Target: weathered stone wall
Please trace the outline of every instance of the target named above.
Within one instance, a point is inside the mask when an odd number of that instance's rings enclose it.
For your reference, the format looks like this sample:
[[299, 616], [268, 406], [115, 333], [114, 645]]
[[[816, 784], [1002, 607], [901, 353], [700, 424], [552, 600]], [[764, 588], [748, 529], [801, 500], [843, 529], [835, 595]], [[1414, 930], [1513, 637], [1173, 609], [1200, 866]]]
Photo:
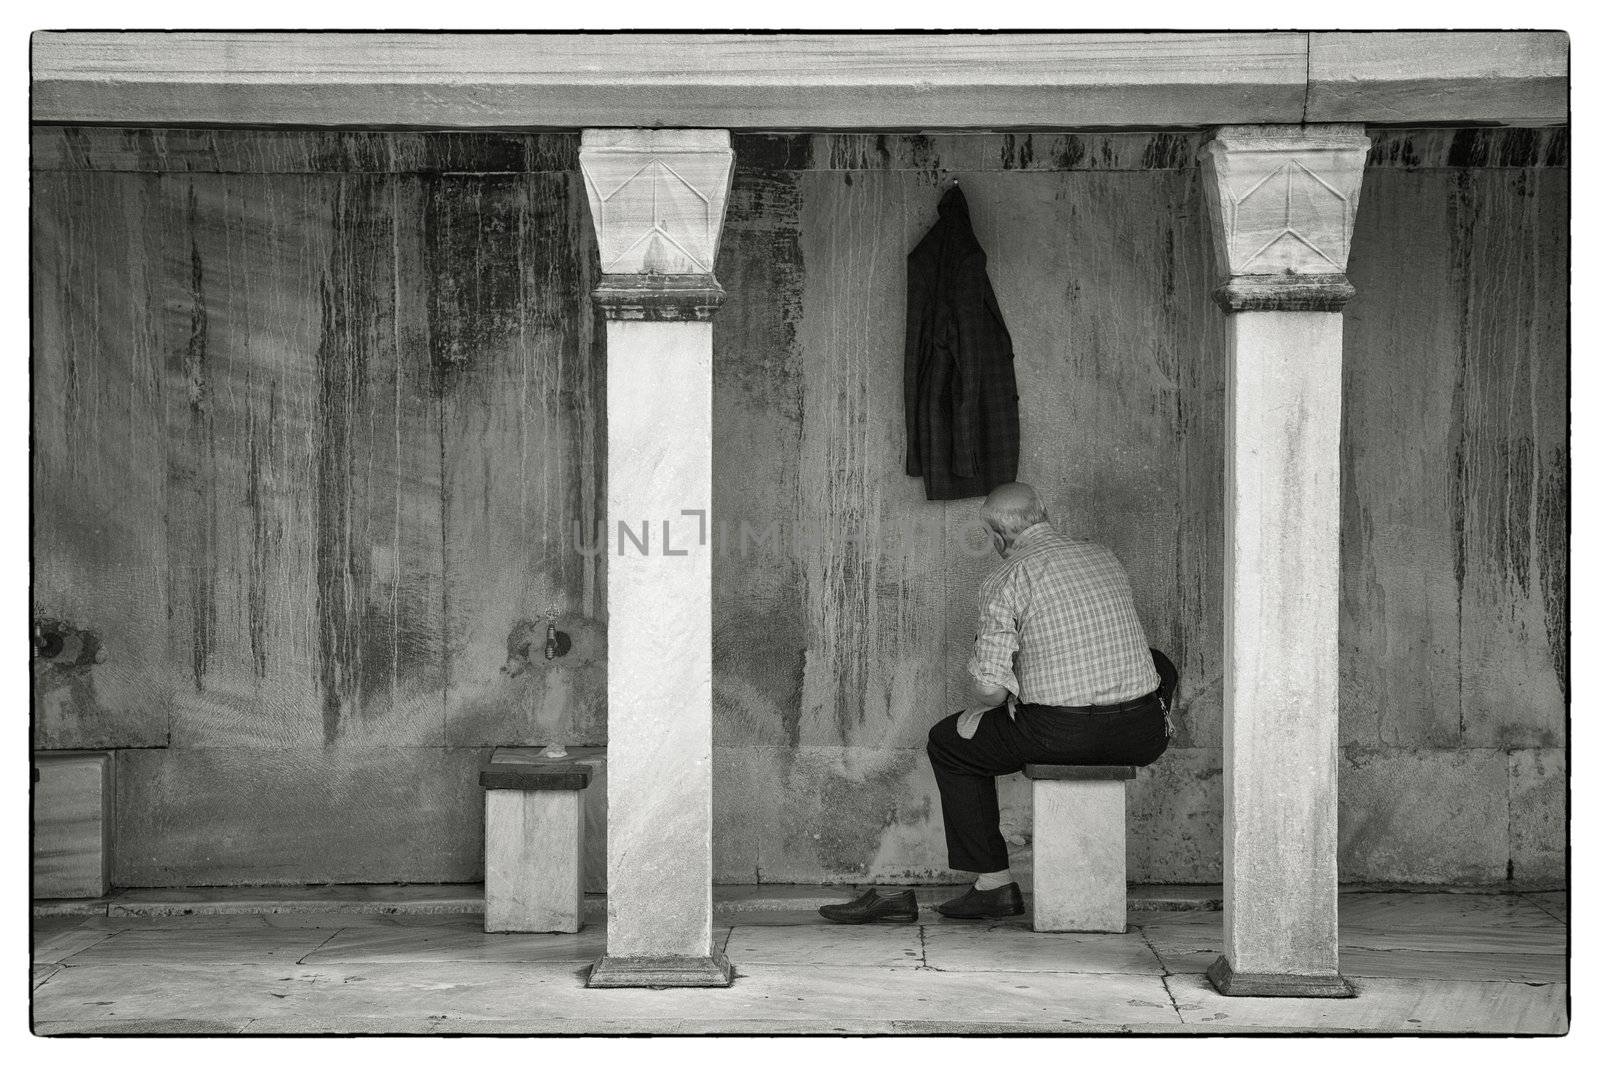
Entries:
[[[115, 878], [119, 885], [473, 879], [482, 875], [477, 766], [494, 743], [604, 742], [604, 557], [587, 554], [603, 492], [603, 358], [588, 295], [596, 268], [572, 136], [42, 130], [35, 136], [35, 610], [99, 632], [108, 658], [90, 669], [36, 668], [36, 744], [119, 749]], [[727, 881], [916, 881], [945, 875], [935, 787], [921, 748], [928, 726], [951, 707], [984, 560], [959, 539], [977, 502], [929, 503], [903, 469], [900, 387], [905, 254], [933, 220], [942, 183], [960, 177], [1015, 344], [1023, 431], [1021, 476], [1040, 485], [1060, 526], [1110, 545], [1129, 568], [1149, 635], [1185, 672], [1175, 748], [1131, 788], [1129, 877], [1162, 882], [1220, 879], [1222, 328], [1192, 133], [1081, 135], [742, 137], [718, 271], [730, 296], [716, 323], [716, 834], [718, 878]], [[1563, 874], [1566, 631], [1566, 132], [1381, 131], [1360, 203], [1346, 326], [1341, 871], [1347, 880], [1539, 881]], [[1004, 782], [1005, 825], [1027, 867], [1027, 789]], [[573, 655], [549, 662], [540, 655], [546, 610], [575, 638]], [[535, 634], [532, 657], [507, 659], [511, 634]]]
[[[565, 550], [574, 523], [592, 531], [603, 496], [603, 360], [588, 295], [597, 274], [576, 163], [576, 138], [44, 130], [34, 142], [36, 611], [100, 633], [107, 660], [89, 670], [35, 669], [37, 745], [118, 748], [114, 880], [123, 885], [472, 879], [481, 868], [481, 796], [475, 777], [488, 745], [537, 742], [558, 728], [575, 741], [604, 742], [603, 558]], [[553, 665], [543, 658], [545, 612], [555, 610], [575, 647]], [[509, 656], [531, 638], [532, 659]]]

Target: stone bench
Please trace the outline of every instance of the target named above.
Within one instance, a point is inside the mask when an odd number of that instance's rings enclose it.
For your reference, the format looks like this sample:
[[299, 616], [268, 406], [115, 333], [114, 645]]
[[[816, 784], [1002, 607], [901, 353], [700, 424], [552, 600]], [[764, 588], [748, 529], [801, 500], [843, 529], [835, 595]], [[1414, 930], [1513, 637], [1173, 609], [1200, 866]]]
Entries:
[[1126, 932], [1126, 782], [1135, 778], [1137, 767], [1028, 764], [1023, 771], [1033, 783], [1033, 840], [1034, 874], [1033, 928], [1038, 931]]
[[542, 748], [497, 748], [480, 774], [480, 783], [485, 790], [485, 898], [484, 929], [489, 932], [577, 932], [581, 926], [584, 872], [584, 795], [593, 775], [592, 759], [576, 753], [557, 759], [544, 757]]

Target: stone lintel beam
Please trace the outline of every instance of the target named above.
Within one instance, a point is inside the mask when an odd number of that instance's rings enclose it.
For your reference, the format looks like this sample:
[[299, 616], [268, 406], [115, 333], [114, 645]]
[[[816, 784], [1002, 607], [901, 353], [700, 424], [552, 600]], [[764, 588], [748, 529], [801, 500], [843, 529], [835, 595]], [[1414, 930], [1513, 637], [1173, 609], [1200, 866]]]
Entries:
[[34, 122], [123, 125], [371, 126], [446, 129], [639, 127], [890, 131], [1062, 129], [1131, 126], [1191, 127], [1246, 122], [1321, 122], [1563, 124], [1568, 121], [1568, 38], [1563, 32], [1222, 32], [861, 34], [637, 33], [606, 34], [462, 33], [115, 32], [38, 32], [31, 36], [31, 109]]
[[1305, 117], [1309, 122], [1392, 122], [1423, 123], [1459, 121], [1470, 114], [1473, 123], [1533, 126], [1567, 122], [1570, 43], [1566, 32], [1424, 31], [1365, 32], [1310, 32]]

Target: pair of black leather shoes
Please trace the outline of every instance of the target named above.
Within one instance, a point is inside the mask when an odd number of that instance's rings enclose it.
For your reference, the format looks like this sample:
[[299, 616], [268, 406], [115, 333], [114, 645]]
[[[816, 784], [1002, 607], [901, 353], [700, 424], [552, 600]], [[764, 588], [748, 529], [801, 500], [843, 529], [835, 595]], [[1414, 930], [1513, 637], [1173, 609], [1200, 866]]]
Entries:
[[[844, 924], [864, 924], [877, 922], [912, 923], [918, 919], [918, 906], [914, 892], [909, 890], [880, 896], [875, 888], [869, 888], [863, 895], [850, 902], [823, 906], [818, 910], [822, 917], [832, 922]], [[936, 906], [940, 914], [950, 919], [996, 919], [1022, 915], [1025, 909], [1019, 886], [1014, 882], [991, 890], [981, 891], [972, 886], [965, 894]]]

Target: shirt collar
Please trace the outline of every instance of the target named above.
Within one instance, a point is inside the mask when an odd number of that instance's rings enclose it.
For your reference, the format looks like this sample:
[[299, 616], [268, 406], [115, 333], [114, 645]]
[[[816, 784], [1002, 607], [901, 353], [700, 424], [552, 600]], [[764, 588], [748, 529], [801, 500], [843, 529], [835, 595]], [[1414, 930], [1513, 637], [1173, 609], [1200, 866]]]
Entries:
[[1048, 520], [1039, 522], [1023, 531], [1012, 544], [1012, 551], [1020, 550], [1038, 542], [1053, 531]]

